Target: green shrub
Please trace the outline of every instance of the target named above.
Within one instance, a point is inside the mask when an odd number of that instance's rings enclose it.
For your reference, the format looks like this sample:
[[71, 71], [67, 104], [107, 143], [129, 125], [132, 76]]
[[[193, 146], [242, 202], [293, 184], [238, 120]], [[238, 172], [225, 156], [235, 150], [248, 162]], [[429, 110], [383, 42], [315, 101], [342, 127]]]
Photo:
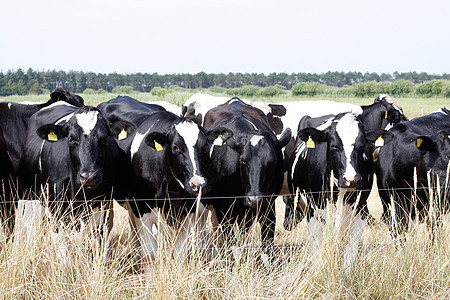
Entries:
[[427, 97], [431, 97], [432, 95], [433, 88], [432, 84], [433, 85], [431, 81], [429, 81], [419, 84], [416, 85], [416, 94], [420, 96]]
[[384, 82], [366, 81], [368, 82], [364, 82], [353, 84], [352, 86], [353, 94], [358, 97], [374, 97], [381, 93], [384, 93], [389, 94], [391, 89], [391, 85], [388, 83]]
[[408, 80], [399, 80], [392, 83], [390, 89], [390, 94], [395, 95], [397, 96], [410, 94], [414, 92], [415, 88], [415, 87], [414, 83]]
[[97, 94], [97, 91], [91, 88], [88, 88], [86, 89], [81, 93], [89, 95], [96, 94]]
[[172, 91], [167, 88], [158, 87], [154, 87], [151, 91], [150, 93], [155, 96], [163, 98], [167, 94], [171, 92]]
[[263, 97], [272, 97], [280, 95], [285, 93], [285, 90], [282, 89], [276, 86], [270, 86], [261, 89], [257, 91], [257, 95]]
[[117, 87], [113, 88], [112, 93], [117, 94], [128, 94], [135, 93], [135, 91], [133, 87], [129, 86], [115, 86]]
[[221, 94], [225, 93], [227, 89], [223, 87], [215, 86], [213, 86], [209, 88], [209, 91], [213, 93], [217, 93]]
[[108, 92], [106, 90], [102, 89], [98, 89], [97, 92], [97, 94], [107, 94]]
[[301, 96], [299, 95], [314, 96], [320, 94], [321, 94], [325, 91], [326, 87], [325, 85], [315, 82], [302, 82], [293, 86], [291, 90], [293, 96]]
[[448, 97], [446, 98], [450, 97], [450, 82], [449, 80], [445, 80], [444, 82], [443, 80], [441, 94], [444, 97]]
[[263, 88], [260, 87], [251, 85], [247, 85], [237, 88], [228, 89], [226, 92], [226, 94], [230, 96], [245, 97], [252, 97], [256, 96], [259, 90]]

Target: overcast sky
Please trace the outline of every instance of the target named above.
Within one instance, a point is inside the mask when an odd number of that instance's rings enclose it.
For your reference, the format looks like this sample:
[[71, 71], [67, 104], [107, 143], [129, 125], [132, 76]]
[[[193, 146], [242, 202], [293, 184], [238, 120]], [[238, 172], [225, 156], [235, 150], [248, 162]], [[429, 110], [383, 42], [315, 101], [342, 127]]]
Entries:
[[205, 72], [210, 73], [247, 72], [267, 73], [276, 72], [302, 72], [321, 73], [329, 71], [352, 71], [385, 73], [417, 71], [437, 74], [450, 73], [450, 0], [379, 0], [375, 1], [357, 0], [165, 0], [158, 1], [144, 0], [7, 0], [0, 3], [0, 71], [5, 72], [10, 69], [61, 70], [91, 71], [98, 73], [155, 73], [164, 74]]

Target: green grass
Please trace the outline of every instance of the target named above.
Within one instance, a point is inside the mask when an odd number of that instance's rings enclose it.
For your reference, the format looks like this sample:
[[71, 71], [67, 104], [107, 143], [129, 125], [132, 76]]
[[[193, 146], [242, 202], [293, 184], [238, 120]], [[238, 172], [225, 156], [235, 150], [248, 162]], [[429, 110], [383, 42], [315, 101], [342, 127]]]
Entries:
[[[399, 103], [408, 119], [432, 113], [438, 109], [444, 107], [450, 108], [450, 99], [440, 98], [396, 98], [392, 98]], [[261, 97], [248, 99], [250, 100], [268, 102], [298, 101], [307, 100], [317, 100], [322, 99], [327, 100], [331, 100], [339, 102], [346, 102], [359, 105], [369, 105], [373, 102], [374, 98], [338, 98], [318, 96], [314, 97], [308, 97], [304, 96], [294, 97], [288, 92], [284, 95], [268, 98]], [[142, 101], [158, 101], [163, 100], [181, 106], [188, 98], [199, 90], [185, 90], [179, 91], [174, 91], [165, 95], [164, 97], [159, 97], [146, 93], [136, 93], [126, 95]], [[86, 104], [95, 106], [100, 103], [111, 99], [117, 97], [117, 94], [107, 93], [105, 94], [80, 94], [84, 99]], [[14, 102], [23, 101], [47, 101], [50, 95], [28, 95], [26, 96], [16, 96], [0, 97], [0, 101], [10, 101]], [[225, 96], [225, 94], [209, 93], [218, 96]], [[208, 90], [200, 90], [201, 92], [208, 93]]]

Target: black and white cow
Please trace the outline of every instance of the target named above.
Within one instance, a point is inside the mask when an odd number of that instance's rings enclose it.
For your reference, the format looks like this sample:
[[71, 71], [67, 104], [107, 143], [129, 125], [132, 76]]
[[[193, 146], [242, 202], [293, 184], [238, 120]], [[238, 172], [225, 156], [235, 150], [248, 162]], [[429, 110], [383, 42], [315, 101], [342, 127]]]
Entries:
[[[417, 212], [420, 219], [426, 214], [430, 205], [430, 188], [435, 192], [438, 185], [437, 177], [441, 186], [441, 208], [448, 211], [448, 194], [445, 189], [445, 184], [448, 179], [450, 152], [450, 111], [443, 108], [437, 112], [395, 125], [389, 132], [393, 135], [391, 139], [384, 141], [377, 147], [375, 164], [379, 193], [384, 209], [383, 218], [388, 224], [391, 220], [389, 206], [391, 202], [391, 196], [394, 196], [394, 205], [396, 217], [401, 227], [400, 231], [407, 228], [411, 219], [415, 218]], [[430, 187], [428, 181], [428, 174], [431, 170], [430, 176], [432, 186]], [[414, 173], [416, 173], [417, 182], [415, 182]]]
[[69, 92], [61, 88], [57, 88], [50, 94], [50, 98], [47, 102], [38, 104], [34, 102], [20, 102], [16, 103], [12, 102], [0, 102], [0, 128], [2, 129], [7, 149], [14, 167], [15, 173], [18, 171], [20, 159], [22, 155], [23, 147], [30, 117], [39, 110], [52, 104], [59, 101], [63, 101], [76, 106], [80, 106], [84, 105], [84, 100], [79, 96]]
[[[312, 245], [314, 250], [320, 249], [324, 222], [324, 210], [331, 199], [336, 202], [336, 206], [342, 210], [340, 224], [348, 222], [349, 238], [348, 250], [345, 255], [346, 266], [350, 266], [356, 255], [358, 246], [364, 227], [367, 214], [366, 202], [372, 186], [373, 174], [373, 161], [372, 157], [374, 137], [387, 134], [384, 130], [366, 133], [363, 126], [358, 120], [354, 114], [348, 113], [326, 116], [316, 118], [304, 117], [300, 122], [294, 152], [290, 160], [289, 177], [293, 192], [298, 192], [305, 195], [307, 206], [303, 208], [306, 212], [310, 232], [313, 239]], [[292, 225], [292, 214], [285, 214], [285, 228]], [[348, 227], [342, 226], [338, 229], [341, 233]], [[354, 210], [355, 216], [351, 215]]]
[[[381, 129], [387, 130], [396, 124], [408, 120], [404, 114], [401, 107], [396, 103], [386, 94], [381, 94], [375, 99], [373, 104], [360, 107], [356, 105], [345, 103], [340, 103], [329, 101], [306, 101], [290, 103], [282, 103], [287, 109], [287, 117], [282, 117], [283, 125], [294, 126], [298, 130], [308, 127], [307, 124], [302, 123], [296, 118], [300, 118], [306, 114], [310, 117], [313, 117], [315, 121], [307, 121], [314, 123], [318, 126], [323, 118], [328, 118], [326, 114], [335, 115], [341, 113], [352, 113], [364, 127], [365, 132], [369, 132]], [[287, 216], [285, 224], [285, 229], [291, 229], [293, 225], [290, 220], [296, 215], [297, 219], [302, 219], [304, 210], [306, 203], [300, 202], [298, 206], [294, 209], [294, 196], [288, 189], [287, 181], [286, 180], [283, 189], [283, 194], [290, 194], [283, 197], [286, 207], [285, 215]], [[292, 141], [285, 149], [285, 158], [288, 164], [294, 150], [294, 142]], [[294, 110], [299, 113], [293, 114]]]
[[10, 157], [8, 153], [6, 144], [1, 127], [0, 130], [0, 186], [0, 227], [2, 227], [8, 235], [12, 231], [14, 224], [14, 220], [13, 199], [11, 182], [13, 181], [14, 168]]
[[366, 106], [362, 106], [362, 114], [358, 115], [358, 118], [364, 126], [366, 131], [371, 131], [379, 129], [390, 130], [395, 124], [409, 120], [403, 113], [402, 108], [395, 102], [391, 98], [391, 97], [385, 94], [381, 94], [375, 99], [373, 104]]
[[[130, 200], [118, 201], [129, 211], [130, 222], [142, 247], [143, 256], [154, 257], [157, 252], [158, 218], [154, 208], [161, 208], [168, 215], [167, 220], [173, 224], [185, 217], [187, 212], [192, 212], [195, 202], [195, 198], [200, 191], [207, 193], [210, 187], [205, 174], [209, 159], [208, 154], [213, 141], [220, 135], [229, 136], [229, 131], [223, 128], [208, 131], [199, 126], [195, 118], [184, 118], [167, 111], [155, 111], [136, 114], [136, 121], [127, 119], [139, 125], [135, 131], [123, 131], [129, 137], [123, 141], [119, 135], [117, 139], [119, 145], [128, 155], [134, 175], [130, 188]], [[108, 108], [110, 104], [98, 105], [105, 114], [106, 118], [110, 118]], [[197, 222], [205, 222], [204, 217], [206, 208], [202, 207], [200, 214], [202, 219]], [[184, 242], [180, 241], [180, 245], [175, 245], [181, 247]], [[128, 116], [124, 107], [123, 113]], [[125, 105], [133, 105], [133, 102]]]
[[232, 98], [227, 102], [212, 109], [206, 113], [204, 127], [209, 130], [214, 130], [218, 128], [226, 128], [233, 132], [233, 137], [226, 140], [215, 141], [210, 153], [211, 157], [211, 164], [210, 168], [214, 183], [208, 198], [201, 201], [207, 204], [213, 204], [219, 222], [233, 224], [236, 220], [240, 223], [245, 222], [245, 226], [252, 225], [247, 219], [256, 217], [260, 220], [262, 228], [262, 239], [264, 244], [268, 245], [273, 242], [275, 226], [274, 200], [279, 194], [283, 181], [283, 159], [281, 150], [291, 138], [291, 132], [288, 128], [281, 139], [277, 139], [270, 126], [264, 113], [258, 109], [246, 104], [237, 98]]
[[[105, 119], [97, 108], [89, 106], [76, 107], [64, 102], [57, 102], [48, 107], [42, 109], [31, 117], [20, 165], [20, 179], [24, 189], [35, 188], [40, 192], [40, 186], [48, 184], [49, 188], [49, 207], [53, 217], [72, 222], [72, 217], [79, 218], [79, 231], [80, 237], [92, 230], [102, 230], [106, 214], [112, 203], [109, 199], [117, 195], [121, 197], [120, 192], [123, 177], [125, 181], [127, 177], [123, 168], [127, 162], [127, 158], [121, 155], [113, 136], [117, 136], [122, 128], [135, 125], [122, 121], [111, 124]], [[107, 230], [111, 227], [113, 223], [108, 223]]]
[[151, 104], [142, 102], [136, 99], [132, 98], [128, 96], [119, 96], [108, 101], [98, 104], [98, 108], [102, 113], [110, 122], [114, 122], [118, 120], [124, 120], [133, 123], [138, 126], [152, 113], [166, 110], [163, 106], [153, 103]]
[[85, 103], [80, 96], [73, 94], [61, 88], [58, 88], [51, 92], [49, 100], [45, 103], [27, 102], [0, 102], [0, 131], [2, 142], [0, 149], [1, 164], [2, 168], [0, 178], [3, 182], [3, 196], [4, 207], [9, 213], [4, 215], [11, 230], [14, 225], [14, 218], [13, 211], [16, 195], [11, 189], [12, 186], [17, 187], [17, 178], [19, 167], [20, 159], [22, 155], [29, 120], [32, 115], [41, 109], [59, 101], [63, 101], [77, 106], [81, 106]]

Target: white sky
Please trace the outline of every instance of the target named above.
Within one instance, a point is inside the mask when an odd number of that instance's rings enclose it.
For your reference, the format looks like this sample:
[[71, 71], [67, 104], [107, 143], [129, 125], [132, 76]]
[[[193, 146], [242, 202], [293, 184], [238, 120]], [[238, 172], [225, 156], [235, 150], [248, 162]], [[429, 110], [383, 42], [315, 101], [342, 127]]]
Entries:
[[40, 70], [90, 71], [98, 73], [154, 73], [164, 74], [205, 72], [209, 73], [248, 72], [267, 73], [276, 72], [304, 72], [321, 73], [329, 71], [352, 71], [386, 73], [415, 71], [433, 74], [450, 73], [450, 0], [379, 0], [375, 1], [359, 0], [187, 0], [124, 0], [5, 0], [0, 3], [0, 72], [18, 68]]

